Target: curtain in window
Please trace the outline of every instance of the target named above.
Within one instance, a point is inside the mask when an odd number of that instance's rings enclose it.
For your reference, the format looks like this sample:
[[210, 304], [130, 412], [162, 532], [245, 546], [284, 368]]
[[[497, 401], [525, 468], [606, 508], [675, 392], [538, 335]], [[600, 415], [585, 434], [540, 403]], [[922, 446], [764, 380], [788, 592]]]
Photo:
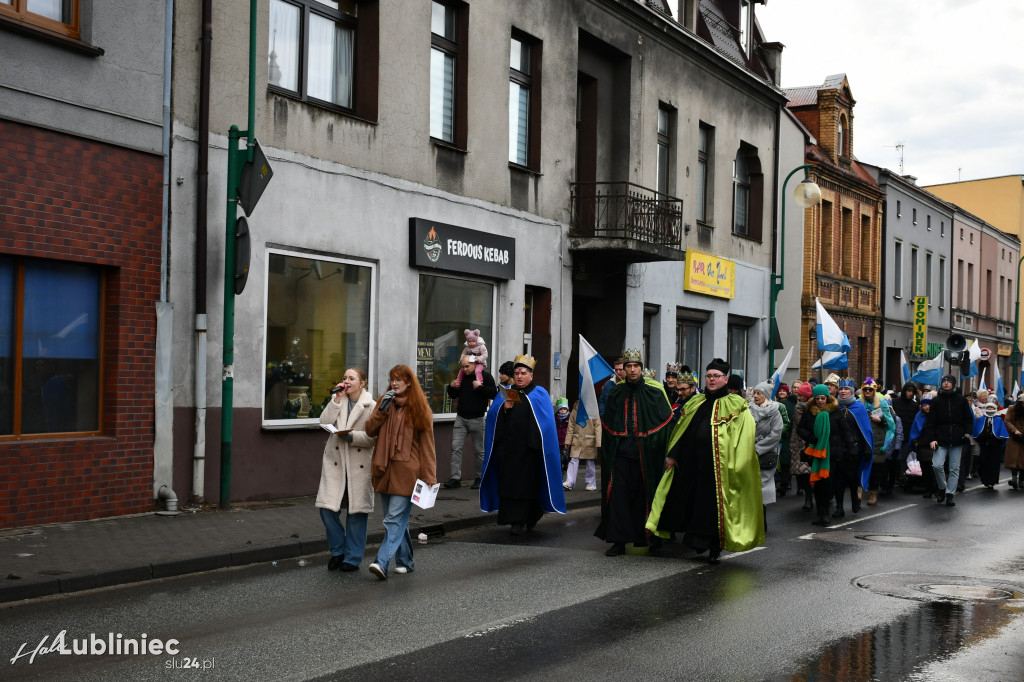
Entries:
[[310, 14], [309, 71], [307, 91], [309, 96], [346, 107], [351, 107], [353, 48], [353, 34], [351, 30], [330, 20], [315, 14]]
[[300, 42], [299, 26], [301, 15], [299, 7], [277, 0], [271, 0], [269, 33], [270, 47], [268, 58], [268, 83], [293, 91], [298, 91], [299, 46]]
[[430, 78], [430, 136], [450, 142], [454, 140], [453, 129], [455, 58], [436, 49], [431, 49]]
[[529, 90], [518, 83], [510, 82], [509, 100], [510, 104], [509, 117], [509, 161], [525, 166], [528, 162], [528, 130]]

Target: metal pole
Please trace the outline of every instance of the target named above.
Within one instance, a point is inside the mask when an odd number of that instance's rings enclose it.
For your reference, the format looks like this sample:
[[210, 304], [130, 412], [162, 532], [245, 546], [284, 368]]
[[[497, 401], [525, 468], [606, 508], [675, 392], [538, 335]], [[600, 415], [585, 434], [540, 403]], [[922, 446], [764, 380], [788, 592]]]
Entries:
[[233, 350], [234, 320], [234, 279], [236, 264], [236, 246], [235, 241], [238, 201], [237, 197], [240, 171], [240, 155], [243, 159], [245, 152], [239, 152], [240, 131], [236, 125], [232, 125], [229, 132], [225, 244], [223, 341], [222, 402], [221, 425], [220, 483], [220, 496], [219, 505], [222, 510], [230, 508], [232, 430], [233, 424]]
[[[784, 180], [782, 187], [781, 210], [781, 221], [779, 247], [780, 256], [779, 261], [779, 272], [773, 273], [770, 289], [770, 308], [769, 315], [770, 323], [777, 330], [778, 326], [775, 318], [778, 294], [784, 289], [785, 259], [785, 234], [786, 188], [789, 180], [798, 170], [805, 169], [805, 178], [809, 177], [809, 171], [813, 164], [804, 164], [793, 169]], [[774, 338], [770, 338], [769, 343], [769, 359], [768, 376], [771, 377], [775, 373], [774, 344]]]
[[1021, 352], [1019, 346], [1019, 333], [1020, 289], [1021, 263], [1024, 262], [1024, 255], [1021, 255], [1018, 261], [1014, 325], [1014, 349], [1012, 355], [1013, 360], [1012, 364], [1013, 368], [1013, 380], [1017, 382], [1021, 357]]

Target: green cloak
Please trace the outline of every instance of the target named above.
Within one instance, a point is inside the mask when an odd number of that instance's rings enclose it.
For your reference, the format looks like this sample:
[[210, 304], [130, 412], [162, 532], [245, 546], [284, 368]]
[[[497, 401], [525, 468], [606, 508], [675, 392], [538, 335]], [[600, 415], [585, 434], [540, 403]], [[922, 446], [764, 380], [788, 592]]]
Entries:
[[[760, 470], [754, 444], [755, 424], [746, 400], [738, 395], [728, 394], [718, 399], [712, 412], [711, 423], [715, 446], [710, 454], [714, 460], [719, 541], [721, 548], [730, 551], [745, 551], [764, 543], [765, 535], [761, 491]], [[676, 472], [674, 468], [665, 472], [658, 486], [646, 527], [661, 537], [669, 538], [670, 530], [659, 530], [661, 515]], [[697, 410], [707, 397], [699, 393], [685, 404], [682, 416], [672, 432], [666, 452], [671, 450], [685, 432]]]
[[643, 378], [644, 386], [639, 387], [635, 392], [628, 390], [621, 381], [609, 394], [601, 421], [603, 429], [601, 463], [602, 487], [602, 518], [606, 511], [610, 480], [619, 446], [624, 438], [635, 437], [639, 441], [640, 455], [649, 508], [664, 468], [664, 461], [673, 413], [663, 386], [653, 379]]

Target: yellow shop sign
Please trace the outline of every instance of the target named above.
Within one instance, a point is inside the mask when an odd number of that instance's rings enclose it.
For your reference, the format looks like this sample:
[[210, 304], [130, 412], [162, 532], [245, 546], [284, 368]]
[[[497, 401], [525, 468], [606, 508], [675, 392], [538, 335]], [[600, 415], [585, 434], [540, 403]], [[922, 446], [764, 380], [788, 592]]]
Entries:
[[735, 262], [725, 259], [687, 249], [685, 255], [684, 290], [719, 297], [731, 299], [735, 298]]
[[916, 356], [922, 356], [926, 354], [927, 338], [927, 318], [928, 298], [925, 296], [916, 296], [914, 300], [913, 340], [912, 349], [912, 354]]

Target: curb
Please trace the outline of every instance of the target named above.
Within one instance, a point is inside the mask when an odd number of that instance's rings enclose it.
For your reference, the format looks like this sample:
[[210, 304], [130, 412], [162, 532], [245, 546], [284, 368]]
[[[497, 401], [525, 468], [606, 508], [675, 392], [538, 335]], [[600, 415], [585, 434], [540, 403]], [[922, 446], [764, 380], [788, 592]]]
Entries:
[[[175, 560], [61, 578], [54, 578], [22, 584], [0, 585], [0, 603], [8, 603], [87, 590], [192, 574], [231, 567], [250, 565], [323, 553], [328, 549], [325, 539], [313, 541], [289, 541], [247, 550]], [[470, 516], [409, 526], [412, 535], [424, 532], [431, 536], [443, 536], [450, 532], [496, 523], [496, 516], [491, 514], [478, 514]], [[566, 503], [567, 511], [598, 506], [600, 499], [585, 499]], [[378, 544], [385, 538], [383, 529], [367, 533], [367, 544]]]

